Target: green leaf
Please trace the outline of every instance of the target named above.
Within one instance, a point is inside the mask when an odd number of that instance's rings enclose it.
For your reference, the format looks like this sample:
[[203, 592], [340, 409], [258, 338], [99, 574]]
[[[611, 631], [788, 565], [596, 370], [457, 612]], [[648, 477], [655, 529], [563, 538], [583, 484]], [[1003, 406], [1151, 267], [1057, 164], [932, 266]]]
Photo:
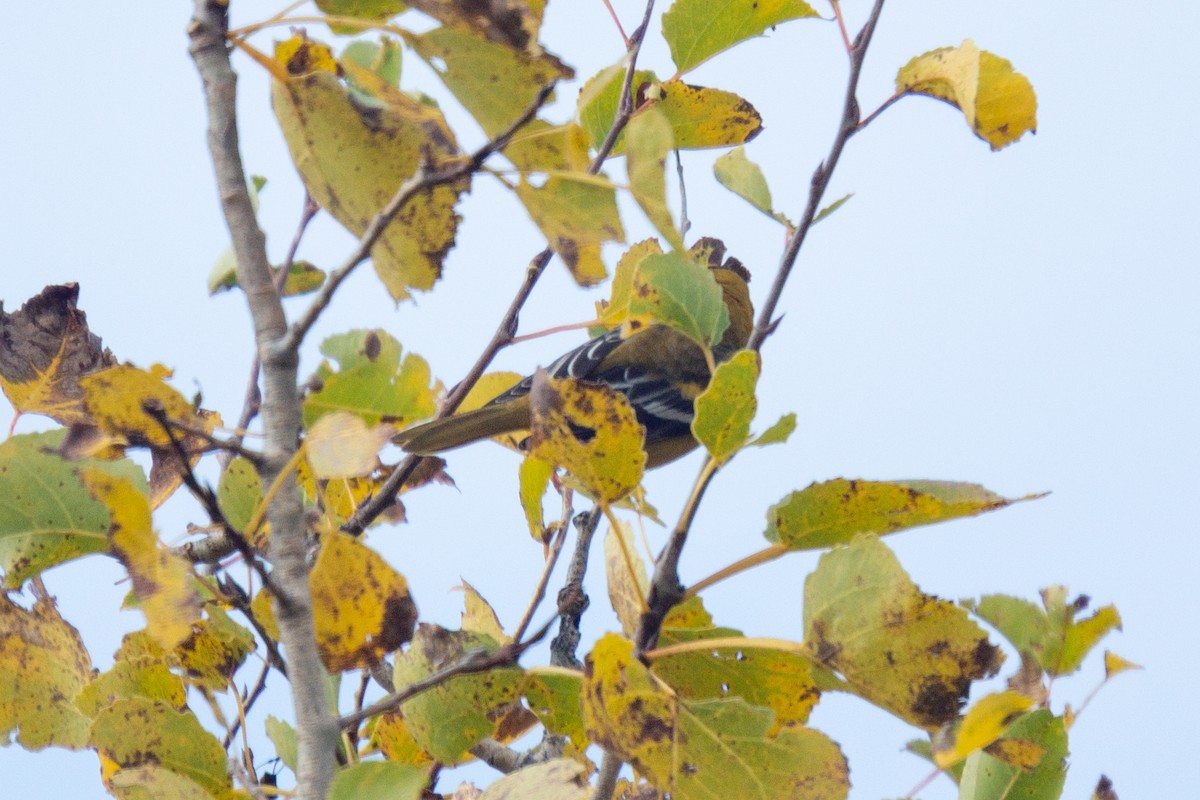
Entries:
[[584, 688], [584, 715], [591, 740], [631, 765], [660, 791], [682, 800], [724, 797], [755, 800], [814, 797], [845, 798], [849, 787], [846, 762], [836, 744], [822, 733], [796, 724], [775, 727], [775, 713], [769, 708], [751, 705], [741, 698], [686, 701], [655, 677], [633, 655], [633, 643], [611, 633], [600, 639], [586, 661]]
[[764, 534], [768, 540], [796, 550], [817, 549], [847, 542], [859, 533], [889, 534], [905, 529], [993, 511], [1034, 496], [1012, 500], [1001, 497], [976, 484], [930, 481], [880, 482], [839, 478], [816, 484], [792, 493], [768, 511], [768, 526]]
[[765, 446], [776, 444], [785, 443], [797, 426], [797, 416], [793, 411], [781, 417], [777, 422], [747, 444], [751, 446]]
[[749, 439], [749, 428], [757, 409], [755, 389], [759, 373], [759, 357], [755, 351], [743, 350], [736, 353], [726, 362], [718, 365], [707, 388], [695, 401], [695, 415], [691, 425], [693, 434], [706, 448], [712, 457], [719, 463], [727, 462]]
[[90, 743], [102, 756], [122, 767], [134, 768], [150, 762], [187, 778], [217, 796], [232, 789], [226, 766], [225, 753], [219, 741], [205, 730], [192, 712], [176, 710], [164, 702], [138, 698], [117, 700], [113, 705], [100, 711], [92, 727]]
[[1027, 132], [1036, 132], [1037, 101], [1032, 86], [1026, 77], [1014, 71], [1010, 62], [989, 52], [979, 50], [971, 39], [965, 39], [961, 46], [939, 48], [914, 58], [899, 71], [896, 80], [896, 94], [920, 94], [944, 101], [960, 109], [972, 131], [995, 151], [1001, 149], [1018, 140]]
[[304, 400], [304, 424], [309, 427], [321, 416], [332, 411], [345, 411], [357, 416], [370, 426], [385, 422], [402, 425], [432, 416], [438, 383], [431, 383], [430, 367], [422, 357], [410, 353], [401, 358], [401, 344], [386, 331], [375, 329], [353, 331], [331, 337], [322, 342], [321, 353], [339, 364], [336, 372], [326, 360], [319, 369], [318, 375], [323, 385]]
[[646, 285], [653, 290], [647, 297], [641, 292], [630, 299], [630, 316], [645, 315], [657, 322], [671, 326], [708, 349], [720, 339], [729, 323], [728, 310], [724, 303], [722, 291], [708, 268], [696, 263], [686, 255], [678, 253], [649, 254], [640, 263], [639, 272]]
[[802, 0], [758, 0], [754, 2], [731, 2], [727, 0], [677, 0], [662, 17], [662, 32], [671, 50], [672, 58], [680, 74], [694, 68], [708, 59], [740, 42], [758, 35], [782, 22], [805, 17], [818, 17], [818, 13]]
[[[821, 693], [814, 681], [812, 665], [808, 658], [795, 652], [760, 646], [727, 646], [693, 650], [655, 657], [650, 670], [686, 700], [698, 700], [740, 697], [751, 705], [769, 707], [776, 713], [771, 732], [777, 732], [783, 725], [806, 722]], [[736, 639], [744, 636], [740, 630], [715, 625], [699, 597], [692, 597], [672, 609], [664, 620], [658, 646], [662, 648], [677, 644], [715, 639]]]
[[79, 478], [83, 469], [95, 469], [132, 482], [143, 495], [149, 490], [141, 467], [129, 459], [110, 461], [89, 458], [67, 461], [55, 452], [63, 443], [67, 431], [58, 430], [53, 432], [18, 435], [0, 443], [0, 506], [0, 568], [3, 572], [3, 586], [16, 589], [27, 579], [57, 565], [81, 556], [108, 550], [110, 520], [108, 507], [93, 497]]
[[1011, 726], [1000, 741], [1032, 742], [1044, 749], [1044, 754], [1035, 769], [1027, 772], [984, 751], [977, 751], [967, 758], [962, 772], [959, 796], [960, 800], [1057, 800], [1061, 795], [1066, 775], [1068, 748], [1068, 739], [1064, 719], [1053, 716], [1048, 710], [1042, 709], [1027, 714]]
[[519, 495], [522, 508], [525, 514], [531, 536], [539, 543], [543, 543], [546, 534], [542, 501], [554, 471], [554, 466], [533, 456], [527, 456], [522, 462], [519, 468]]
[[329, 800], [418, 800], [425, 796], [424, 791], [429, 782], [430, 768], [388, 761], [355, 763], [336, 771], [328, 795]]
[[267, 736], [275, 746], [275, 752], [285, 766], [296, 772], [298, 761], [298, 753], [295, 729], [288, 723], [269, 714], [265, 722], [265, 732]]
[[874, 536], [863, 536], [822, 556], [815, 571], [805, 581], [803, 610], [805, 642], [818, 661], [841, 674], [855, 693], [911, 723], [932, 730], [956, 718], [973, 681], [995, 674], [1004, 657], [961, 607], [924, 593], [912, 582], [890, 550]]
[[408, 42], [439, 76], [453, 95], [472, 115], [488, 136], [495, 136], [517, 120], [533, 101], [541, 89], [552, 80], [573, 77], [573, 71], [549, 53], [533, 55], [460, 29], [449, 27], [440, 27], [419, 36], [409, 37]]
[[631, 193], [652, 223], [675, 250], [682, 250], [684, 246], [682, 238], [667, 205], [665, 179], [665, 160], [673, 145], [674, 139], [669, 121], [661, 110], [651, 107], [633, 116], [627, 128], [627, 165]]
[[849, 193], [821, 209], [814, 217], [812, 224], [814, 225], [820, 222], [838, 210], [843, 205], [853, 197], [854, 193]]
[[245, 533], [248, 525], [262, 500], [263, 492], [261, 480], [255, 467], [248, 459], [239, 456], [231, 461], [221, 475], [218, 485], [217, 498], [219, 507], [227, 522], [240, 532]]
[[589, 743], [583, 719], [580, 701], [582, 690], [583, 674], [577, 671], [558, 667], [546, 666], [527, 669], [522, 691], [530, 709], [551, 733], [569, 738], [574, 745], [582, 751], [586, 749]]
[[739, 146], [714, 161], [714, 175], [721, 184], [750, 203], [757, 209], [790, 229], [795, 227], [786, 216], [774, 210], [768, 184], [760, 167], [745, 156], [745, 147]]
[[[401, 709], [410, 732], [418, 744], [437, 760], [448, 765], [457, 764], [472, 758], [467, 751], [485, 737], [495, 735], [503, 715], [498, 713], [501, 708], [517, 700], [523, 679], [521, 669], [505, 668], [482, 673], [455, 677], [407, 701]], [[398, 686], [410, 684], [456, 662], [467, 653], [477, 650], [493, 651], [498, 644], [488, 636], [462, 631], [450, 631], [424, 623], [419, 627], [408, 651], [396, 658], [394, 681]]]

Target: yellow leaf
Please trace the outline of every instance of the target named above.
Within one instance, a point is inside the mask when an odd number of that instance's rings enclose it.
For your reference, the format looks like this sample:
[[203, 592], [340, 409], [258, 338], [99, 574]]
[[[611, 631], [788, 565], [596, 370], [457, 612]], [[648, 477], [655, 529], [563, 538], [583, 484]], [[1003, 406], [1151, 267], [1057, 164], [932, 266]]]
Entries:
[[540, 187], [535, 187], [523, 177], [515, 191], [537, 226], [546, 237], [549, 245], [562, 257], [579, 285], [594, 285], [607, 275], [600, 257], [600, 245], [608, 241], [624, 241], [624, 234], [617, 208], [615, 187], [605, 178], [580, 173], [552, 176]]
[[654, 288], [647, 286], [640, 272], [640, 265], [649, 255], [662, 254], [661, 247], [657, 239], [645, 239], [631, 246], [620, 258], [615, 270], [611, 287], [611, 298], [607, 301], [597, 301], [596, 306], [599, 325], [588, 331], [594, 337], [618, 325], [633, 321], [639, 326], [647, 324], [652, 320], [652, 315], [647, 313], [631, 321], [630, 306], [633, 297], [646, 295], [654, 292]]
[[[605, 537], [604, 546], [605, 564], [609, 598], [626, 638], [632, 638], [637, 631], [642, 613], [646, 607], [646, 598], [649, 592], [649, 581], [644, 564], [638, 554], [630, 526], [622, 522], [619, 528], [610, 528]], [[632, 563], [626, 561], [627, 554]]]
[[395, 712], [387, 712], [376, 719], [371, 731], [370, 745], [372, 749], [379, 751], [390, 761], [421, 766], [433, 763], [433, 759], [414, 739], [401, 713]]
[[535, 375], [530, 396], [532, 418], [531, 453], [547, 462], [570, 472], [595, 499], [601, 502], [614, 502], [629, 494], [640, 482], [645, 466], [644, 433], [627, 398], [607, 387], [568, 379], [551, 379], [540, 369]]
[[[91, 420], [105, 433], [123, 437], [133, 444], [148, 445], [162, 448], [170, 445], [170, 438], [160, 423], [148, 414], [144, 407], [148, 404], [156, 404], [168, 420], [212, 431], [212, 425], [197, 416], [190, 402], [164, 381], [173, 373], [161, 365], [155, 364], [147, 371], [128, 365], [118, 365], [83, 377], [80, 381], [84, 394], [84, 405]], [[176, 438], [183, 439], [186, 435], [177, 431]]]
[[0, 741], [9, 742], [15, 730], [17, 743], [29, 750], [38, 750], [53, 745], [78, 750], [87, 744], [90, 721], [70, 702], [90, 679], [91, 662], [78, 632], [60, 616], [52, 599], [38, 599], [28, 612], [13, 603], [6, 594], [0, 592]]
[[494, 610], [476, 589], [464, 580], [461, 588], [464, 593], [464, 601], [465, 609], [462, 616], [462, 630], [487, 635], [499, 643], [506, 644], [511, 641], [511, 637], [504, 633], [503, 628]]
[[657, 86], [658, 106], [669, 121], [674, 134], [674, 146], [679, 149], [701, 149], [741, 145], [754, 139], [762, 130], [762, 117], [749, 102], [734, 93], [721, 90], [691, 85], [678, 80], [668, 80]]
[[109, 532], [110, 553], [124, 565], [132, 581], [133, 591], [146, 618], [148, 632], [166, 649], [170, 650], [192, 634], [192, 624], [200, 617], [200, 608], [192, 583], [193, 574], [189, 564], [173, 554], [161, 544], [152, 527], [150, 507], [146, 497], [132, 483], [95, 469], [87, 469], [80, 474], [92, 495], [109, 508], [111, 517]]
[[[423, 164], [435, 170], [449, 165], [458, 155], [454, 137], [438, 110], [399, 93], [389, 94], [387, 103], [369, 107], [356, 104], [329, 64], [333, 57], [326, 46], [297, 37], [277, 46], [276, 60], [287, 67], [289, 78], [272, 82], [272, 104], [297, 168], [311, 196], [349, 231], [357, 237], [397, 191]], [[411, 199], [387, 228], [371, 252], [376, 271], [394, 300], [408, 298], [410, 289], [429, 290], [441, 273], [443, 259], [454, 243], [458, 220], [454, 207], [468, 181], [453, 185], [442, 185]]]
[[535, 456], [527, 456], [522, 462], [519, 468], [519, 496], [531, 536], [539, 543], [548, 544], [542, 502], [555, 470], [552, 465]]
[[1136, 670], [1145, 669], [1140, 665], [1129, 661], [1110, 651], [1106, 651], [1104, 655], [1105, 670], [1106, 680], [1110, 679], [1119, 673], [1130, 670]]
[[939, 48], [914, 58], [900, 70], [896, 78], [897, 93], [921, 94], [939, 99], [958, 107], [963, 113], [970, 129], [997, 151], [1018, 140], [1028, 131], [1036, 132], [1036, 97], [1030, 83], [1026, 77], [1014, 71], [1010, 62], [989, 52], [979, 50], [971, 39], [967, 39], [958, 47]]
[[990, 694], [976, 702], [963, 717], [952, 747], [947, 749], [934, 752], [935, 763], [943, 770], [964, 759], [972, 752], [983, 748], [999, 739], [1020, 714], [1030, 708], [1033, 704], [1031, 699], [1015, 691], [1005, 691]]
[[416, 609], [403, 576], [390, 567], [382, 557], [355, 538], [339, 532], [331, 532], [323, 535], [321, 549], [310, 575], [318, 649], [326, 666], [332, 673], [369, 666], [411, 639], [416, 619]]

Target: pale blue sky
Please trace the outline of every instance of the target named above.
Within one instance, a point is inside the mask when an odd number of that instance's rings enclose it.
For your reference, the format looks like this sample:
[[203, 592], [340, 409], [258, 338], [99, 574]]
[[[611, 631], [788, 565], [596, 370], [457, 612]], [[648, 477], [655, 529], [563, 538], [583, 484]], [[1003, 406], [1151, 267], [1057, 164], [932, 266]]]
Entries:
[[[1184, 627], [1196, 614], [1197, 534], [1193, 504], [1200, 473], [1196, 374], [1200, 328], [1195, 84], [1200, 14], [1193, 5], [1139, 6], [892, 0], [885, 10], [861, 85], [865, 110], [890, 95], [895, 70], [913, 55], [967, 38], [1011, 60], [1039, 92], [1039, 133], [996, 155], [969, 133], [959, 113], [940, 103], [912, 98], [892, 108], [848, 147], [829, 192], [856, 197], [813, 233], [782, 303], [785, 321], [764, 349], [759, 428], [791, 410], [800, 418], [790, 444], [739, 457], [710, 490], [682, 565], [687, 582], [760, 547], [765, 509], [793, 489], [834, 477], [969, 479], [1011, 497], [1049, 489], [1050, 497], [982, 518], [909, 532], [888, 541], [923, 590], [951, 598], [1001, 591], [1035, 599], [1038, 588], [1060, 582], [1120, 609], [1126, 628], [1102, 644], [1148, 668], [1122, 677], [1101, 692], [1072, 731], [1067, 797], [1086, 798], [1103, 772], [1126, 798], [1174, 796], [1190, 783], [1197, 741], [1196, 637]], [[0, 154], [3, 249], [0, 295], [9, 311], [50, 282], [78, 281], [90, 325], [121, 360], [174, 367], [177, 387], [235, 420], [250, 359], [248, 320], [240, 294], [205, 297], [205, 277], [226, 240], [207, 161], [198, 79], [185, 51], [188, 3], [149, 3], [117, 18], [109, 6], [16, 4], [8, 10]], [[373, 531], [368, 540], [407, 575], [424, 619], [454, 627], [461, 599], [449, 589], [465, 578], [491, 600], [508, 626], [520, 615], [541, 564], [515, 501], [515, 457], [486, 444], [450, 459], [459, 490], [435, 487], [408, 497], [409, 525]], [[437, 291], [395, 310], [368, 268], [349, 280], [306, 350], [305, 375], [316, 366], [319, 338], [353, 327], [384, 326], [453, 384], [473, 360], [541, 241], [522, 210], [497, 184], [481, 179], [460, 209], [466, 220]], [[827, 150], [844, 84], [844, 57], [833, 25], [797, 21], [702, 66], [688, 80], [739, 92], [759, 108], [767, 128], [747, 149], [768, 175], [779, 208], [798, 216], [812, 171]], [[922, 762], [897, 751], [915, 731], [858, 701], [826, 698], [812, 720], [844, 746], [857, 799], [902, 795], [928, 772]], [[260, 214], [274, 258], [283, 256], [303, 197], [269, 109], [263, 71], [239, 57], [244, 152], [249, 169], [270, 179]], [[782, 246], [781, 230], [711, 180], [711, 152], [684, 156], [694, 235], [718, 235], [755, 274], [754, 295], [762, 300]], [[801, 583], [816, 557], [798, 555], [711, 589], [705, 599], [720, 624], [799, 640]], [[123, 593], [116, 564], [98, 556], [49, 572], [45, 581], [104, 669], [123, 631], [141, 626], [137, 613], [115, 611]], [[93, 753], [29, 752], [0, 748], [0, 769], [11, 797], [103, 798]], [[621, 46], [600, 1], [551, 3], [544, 41], [584, 78], [619, 58]], [[606, 290], [577, 290], [554, 264], [521, 319], [523, 332], [583, 319]], [[695, 456], [648, 477], [651, 499], [672, 520], [698, 467]], [[352, 240], [324, 217], [315, 224], [300, 255], [326, 268], [340, 262]], [[506, 351], [496, 366], [526, 371], [579, 340], [569, 333]], [[1055, 710], [1080, 703], [1102, 675], [1098, 652], [1080, 675], [1054, 686]], [[593, 576], [584, 648], [611, 625], [600, 575]], [[156, 522], [169, 541], [200, 514], [182, 503]], [[403, 83], [437, 95], [441, 86], [410, 57]], [[447, 100], [447, 115], [467, 148], [481, 141], [478, 130]], [[669, 74], [667, 50], [652, 36], [642, 64]], [[624, 204], [630, 242], [649, 232], [633, 204]], [[274, 4], [236, 3], [242, 23], [274, 12]], [[955, 796], [944, 778], [920, 795], [933, 800]], [[632, 29], [641, 3], [613, 3]], [[277, 716], [290, 714], [277, 690], [266, 701]], [[564, 118], [578, 83], [560, 89]], [[39, 430], [46, 421], [31, 417], [17, 431]], [[0, 402], [0, 426], [7, 430], [12, 411]], [[845, 3], [853, 22], [868, 4]]]

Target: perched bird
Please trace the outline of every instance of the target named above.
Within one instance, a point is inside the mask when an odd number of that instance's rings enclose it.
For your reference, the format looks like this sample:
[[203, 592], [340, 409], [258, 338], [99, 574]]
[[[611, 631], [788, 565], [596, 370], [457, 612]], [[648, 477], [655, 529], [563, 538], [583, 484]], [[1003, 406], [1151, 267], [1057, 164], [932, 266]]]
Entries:
[[[567, 377], [605, 385], [627, 397], [640, 424], [644, 426], [648, 468], [666, 464], [698, 446], [690, 427], [694, 414], [693, 401], [707, 386], [711, 376], [702, 348], [688, 337], [665, 324], [652, 324], [624, 337], [619, 326], [563, 355], [545, 369], [552, 378]], [[412, 454], [430, 455], [495, 436], [530, 429], [531, 421], [530, 391], [533, 379], [530, 375], [479, 409], [431, 421], [399, 432], [392, 440]], [[715, 244], [709, 267], [722, 290], [730, 324], [712, 352], [718, 364], [746, 345], [753, 326], [753, 308], [748, 291], [749, 272], [733, 257], [719, 264], [725, 246], [714, 240], [701, 240]]]

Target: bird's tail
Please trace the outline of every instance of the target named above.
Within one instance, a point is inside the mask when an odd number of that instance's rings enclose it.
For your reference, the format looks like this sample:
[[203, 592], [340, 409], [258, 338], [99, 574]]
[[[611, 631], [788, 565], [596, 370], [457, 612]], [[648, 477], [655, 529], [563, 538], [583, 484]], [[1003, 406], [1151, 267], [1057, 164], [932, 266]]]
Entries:
[[484, 439], [530, 428], [530, 414], [528, 398], [519, 399], [436, 420], [401, 431], [393, 437], [393, 441], [407, 452], [418, 455], [429, 455], [469, 444]]

